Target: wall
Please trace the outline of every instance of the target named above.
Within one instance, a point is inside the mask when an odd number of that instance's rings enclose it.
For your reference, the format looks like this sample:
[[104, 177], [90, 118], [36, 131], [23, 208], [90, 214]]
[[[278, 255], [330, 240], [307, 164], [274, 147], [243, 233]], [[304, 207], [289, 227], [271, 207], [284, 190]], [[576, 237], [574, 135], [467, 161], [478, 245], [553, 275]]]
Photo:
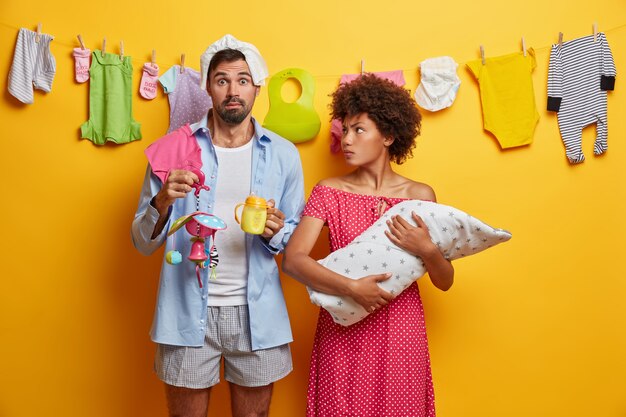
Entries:
[[[442, 3], [403, 1], [389, 3], [321, 0], [305, 4], [287, 1], [212, 3], [195, 1], [111, 2], [91, 5], [73, 0], [50, 2], [0, 2], [0, 118], [0, 170], [4, 190], [0, 212], [3, 220], [0, 253], [4, 253], [0, 285], [0, 358], [0, 416], [129, 417], [166, 415], [162, 387], [151, 371], [154, 348], [148, 337], [162, 252], [145, 258], [132, 248], [129, 232], [146, 163], [143, 150], [167, 129], [168, 103], [161, 90], [156, 101], [145, 101], [137, 94], [141, 67], [156, 47], [158, 63], [165, 72], [185, 52], [187, 65], [198, 69], [199, 56], [209, 44], [227, 32], [256, 45], [265, 56], [272, 74], [289, 67], [306, 68], [317, 80], [316, 107], [324, 122], [318, 138], [298, 146], [303, 161], [307, 194], [319, 179], [345, 172], [342, 157], [328, 153], [328, 94], [335, 88], [341, 74], [359, 72], [362, 58], [368, 71], [403, 70], [411, 92], [418, 83], [417, 65], [430, 56], [451, 55], [460, 65], [461, 90], [453, 107], [435, 114], [424, 112], [423, 131], [412, 159], [397, 169], [406, 176], [433, 185], [441, 203], [453, 205], [513, 234], [513, 240], [476, 256], [455, 262], [456, 283], [448, 293], [438, 292], [427, 279], [420, 282], [427, 318], [438, 414], [442, 417], [541, 417], [626, 416], [624, 389], [626, 336], [625, 285], [621, 256], [626, 225], [621, 216], [625, 213], [626, 99], [620, 75], [626, 67], [626, 18], [623, 1], [580, 2], [531, 0], [519, 5], [498, 1]], [[618, 70], [616, 90], [609, 94], [609, 150], [602, 158], [591, 155], [595, 127], [585, 129], [582, 145], [588, 161], [574, 167], [566, 162], [555, 115], [545, 111], [549, 47], [563, 31], [566, 40], [589, 34], [594, 20], [607, 34]], [[478, 88], [463, 63], [477, 58], [480, 43], [489, 57], [519, 51], [521, 36], [538, 54], [533, 80], [540, 120], [531, 146], [502, 151], [492, 135], [483, 130]], [[120, 39], [134, 62], [133, 116], [142, 124], [143, 140], [122, 146], [97, 146], [79, 138], [79, 127], [88, 117], [88, 85], [74, 83], [71, 50], [80, 32], [89, 48], [97, 49], [106, 35], [109, 51], [117, 52]], [[52, 93], [36, 92], [34, 105], [21, 105], [7, 93], [6, 82], [19, 26], [34, 29], [39, 21], [55, 38], [52, 49], [58, 63]], [[301, 285], [284, 275], [283, 283], [293, 324], [295, 371], [277, 384], [271, 412], [274, 417], [303, 416], [309, 357], [317, 314]], [[228, 417], [228, 389], [221, 384], [212, 395], [211, 415]], [[253, 112], [262, 122], [269, 105], [264, 89]], [[328, 246], [321, 241], [314, 255], [324, 257]]]

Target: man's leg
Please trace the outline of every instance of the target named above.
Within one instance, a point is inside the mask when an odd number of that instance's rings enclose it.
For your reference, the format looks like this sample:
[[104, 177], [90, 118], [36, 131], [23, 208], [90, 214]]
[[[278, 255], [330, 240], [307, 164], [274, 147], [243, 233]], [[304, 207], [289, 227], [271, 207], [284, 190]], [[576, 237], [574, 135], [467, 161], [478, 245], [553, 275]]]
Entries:
[[207, 417], [211, 388], [205, 389], [192, 389], [165, 384], [166, 397], [169, 413], [169, 417]]
[[292, 369], [292, 361], [290, 349], [288, 344], [252, 351], [248, 308], [246, 304], [241, 306], [229, 306], [220, 308], [220, 334], [224, 349], [223, 353], [224, 361], [224, 379], [228, 381], [230, 385], [232, 413], [233, 417], [263, 417], [268, 415], [273, 386], [274, 382], [286, 376]]
[[272, 395], [273, 383], [265, 386], [255, 387], [247, 387], [229, 383], [231, 395], [231, 404], [233, 417], [264, 417], [268, 416], [271, 397]]

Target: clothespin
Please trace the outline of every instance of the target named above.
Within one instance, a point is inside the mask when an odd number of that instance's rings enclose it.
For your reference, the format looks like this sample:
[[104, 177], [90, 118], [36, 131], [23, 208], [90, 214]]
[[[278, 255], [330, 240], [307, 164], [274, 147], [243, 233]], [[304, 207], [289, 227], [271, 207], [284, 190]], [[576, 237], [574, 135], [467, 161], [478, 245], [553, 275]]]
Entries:
[[80, 34], [78, 34], [77, 37], [81, 47], [81, 49], [85, 50], [86, 49], [82, 38]]
[[485, 65], [485, 57], [484, 46], [482, 45], [480, 45], [480, 50], [482, 65]]
[[524, 57], [528, 56], [527, 55], [526, 49], [525, 38], [523, 37], [521, 38], [523, 53]]
[[120, 40], [120, 61], [122, 61], [123, 63], [124, 57], [124, 45], [123, 40]]
[[154, 48], [152, 51], [151, 63], [153, 67], [156, 67], [156, 51]]
[[563, 39], [563, 33], [561, 32], [559, 32], [559, 36], [558, 41], [560, 49], [562, 47]]
[[594, 22], [593, 25], [593, 39], [595, 43], [597, 39], [598, 28], [598, 26], [597, 22]]
[[104, 37], [103, 40], [101, 54], [102, 58], [103, 57], [105, 56], [106, 44], [106, 37]]
[[38, 23], [37, 28], [37, 32], [36, 39], [35, 39], [37, 43], [41, 40], [40, 39], [42, 28], [42, 24], [40, 23]]
[[185, 64], [185, 54], [181, 54], [181, 59], [180, 57], [181, 62], [180, 69], [180, 73], [183, 73], [185, 68], [184, 66]]
[[365, 63], [364, 59], [361, 59], [361, 77], [364, 74], [365, 70]]

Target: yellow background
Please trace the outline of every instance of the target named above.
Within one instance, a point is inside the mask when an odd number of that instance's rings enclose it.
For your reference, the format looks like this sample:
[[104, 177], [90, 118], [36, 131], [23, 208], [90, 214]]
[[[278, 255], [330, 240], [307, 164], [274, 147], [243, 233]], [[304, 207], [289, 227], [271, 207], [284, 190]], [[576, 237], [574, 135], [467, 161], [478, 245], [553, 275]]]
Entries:
[[[425, 279], [420, 282], [427, 318], [438, 416], [443, 417], [626, 417], [626, 280], [623, 274], [626, 201], [626, 93], [622, 75], [626, 69], [626, 17], [624, 0], [507, 2], [491, 0], [480, 3], [454, 0], [448, 2], [276, 1], [203, 2], [199, 1], [153, 2], [0, 1], [0, 161], [1, 177], [0, 382], [0, 416], [126, 417], [166, 416], [162, 385], [151, 372], [154, 347], [147, 336], [151, 322], [162, 252], [143, 258], [131, 245], [130, 229], [146, 164], [143, 149], [167, 130], [169, 105], [161, 89], [155, 101], [146, 101], [137, 94], [142, 67], [155, 47], [162, 74], [186, 52], [186, 65], [199, 69], [199, 56], [210, 43], [227, 33], [255, 44], [267, 60], [271, 75], [288, 67], [304, 68], [316, 76], [315, 106], [322, 119], [322, 130], [316, 139], [298, 146], [303, 161], [307, 195], [317, 180], [346, 171], [341, 156], [329, 154], [327, 98], [343, 73], [359, 72], [362, 58], [368, 71], [402, 70], [412, 93], [419, 82], [417, 66], [424, 59], [448, 54], [460, 63], [461, 88], [453, 107], [435, 114], [424, 112], [423, 131], [412, 160], [397, 169], [404, 175], [434, 186], [440, 202], [461, 208], [490, 224], [512, 231], [513, 240], [478, 255], [455, 262], [456, 282], [448, 293], [439, 292]], [[618, 70], [616, 90], [609, 94], [609, 151], [602, 157], [592, 156], [595, 127], [584, 130], [583, 147], [587, 160], [577, 167], [567, 164], [555, 115], [545, 111], [549, 47], [563, 31], [566, 40], [590, 34], [594, 20], [607, 35]], [[522, 35], [538, 55], [533, 80], [540, 119], [531, 146], [501, 152], [493, 136], [483, 131], [478, 87], [463, 64], [478, 57], [480, 43], [489, 57], [519, 51]], [[72, 51], [79, 33], [93, 51], [106, 35], [109, 52], [118, 52], [121, 39], [134, 64], [133, 116], [140, 122], [144, 139], [127, 145], [98, 147], [79, 137], [79, 126], [88, 118], [88, 85], [74, 83]], [[275, 417], [303, 416], [310, 350], [316, 322], [316, 308], [309, 303], [305, 288], [287, 276], [282, 276], [294, 333], [294, 372], [276, 385], [271, 414]], [[51, 45], [58, 66], [51, 94], [36, 93], [34, 105], [22, 105], [9, 95], [5, 86], [19, 26], [34, 29], [39, 21], [56, 38]], [[228, 389], [223, 383], [213, 391], [210, 413], [214, 416], [230, 416]], [[262, 122], [269, 106], [265, 89], [258, 99], [253, 114]], [[326, 256], [327, 243], [317, 245], [315, 256]]]

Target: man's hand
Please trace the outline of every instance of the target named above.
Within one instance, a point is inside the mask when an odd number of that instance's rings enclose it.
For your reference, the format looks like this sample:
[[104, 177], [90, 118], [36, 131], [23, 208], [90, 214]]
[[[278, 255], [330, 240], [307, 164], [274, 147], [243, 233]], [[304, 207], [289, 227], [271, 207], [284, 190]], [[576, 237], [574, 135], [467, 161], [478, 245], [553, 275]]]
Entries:
[[172, 205], [177, 198], [183, 198], [193, 189], [192, 184], [199, 182], [199, 179], [197, 175], [190, 171], [184, 170], [171, 170], [161, 189], [157, 194], [154, 201], [155, 207], [161, 216], [166, 215], [170, 206]]
[[272, 198], [267, 203], [268, 206], [267, 211], [267, 217], [264, 231], [261, 236], [269, 241], [272, 237], [278, 233], [284, 226], [284, 221], [285, 217], [284, 213], [275, 207], [275, 202]]

